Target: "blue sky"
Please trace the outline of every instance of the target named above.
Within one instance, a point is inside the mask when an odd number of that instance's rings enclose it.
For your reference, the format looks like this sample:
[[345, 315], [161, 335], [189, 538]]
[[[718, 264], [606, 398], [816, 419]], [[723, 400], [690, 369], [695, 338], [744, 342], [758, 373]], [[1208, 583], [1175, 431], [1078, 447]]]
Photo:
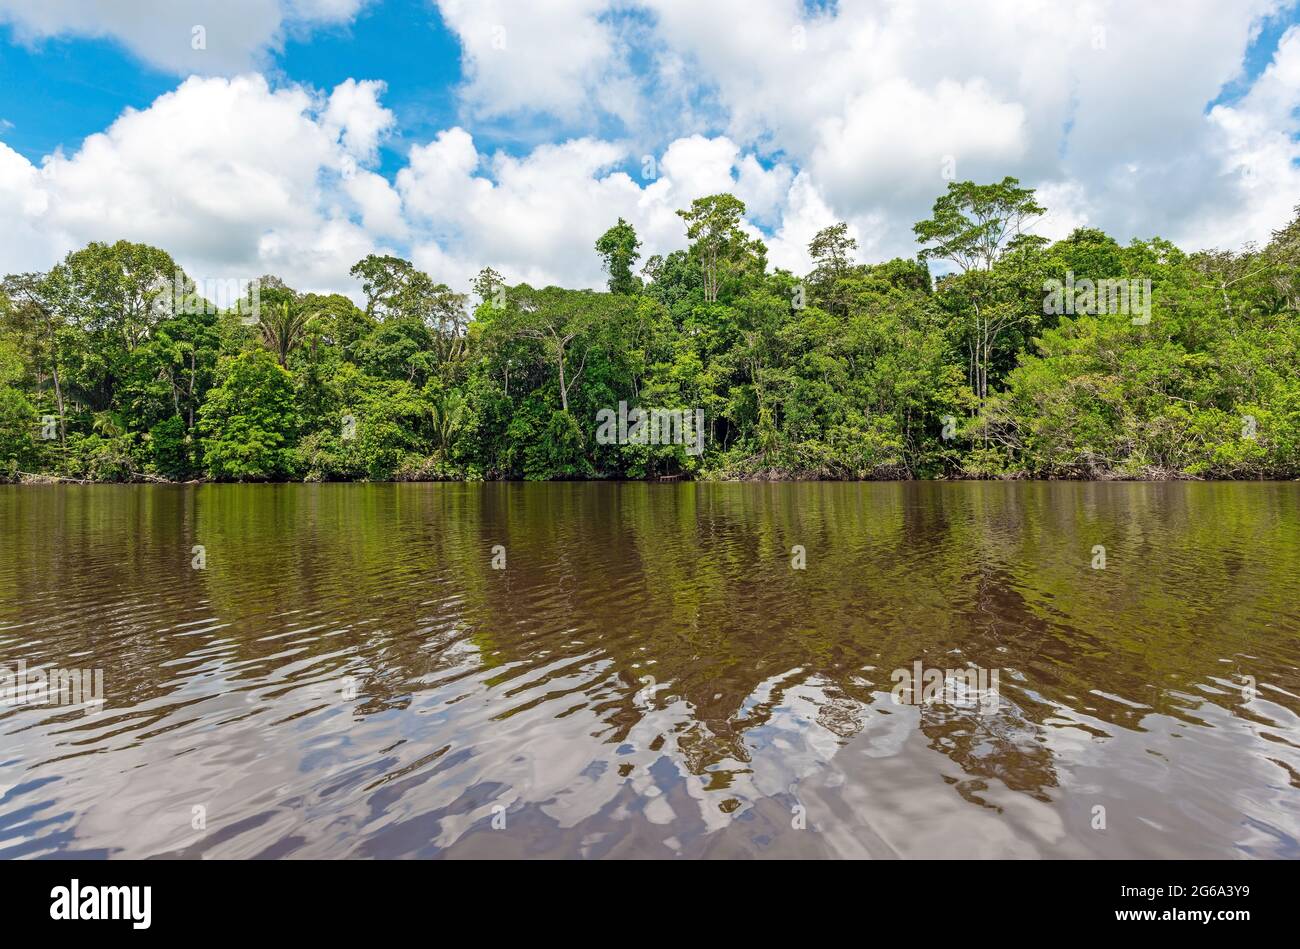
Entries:
[[1278, 12], [1261, 20], [1257, 33], [1248, 45], [1240, 74], [1222, 87], [1220, 94], [1207, 104], [1207, 110], [1218, 104], [1231, 104], [1247, 94], [1253, 84], [1270, 64], [1286, 31], [1300, 21], [1300, 3], [1282, 7]]
[[[619, 215], [635, 223], [649, 253], [670, 251], [683, 241], [675, 210], [701, 194], [730, 189], [744, 199], [775, 264], [799, 270], [811, 235], [836, 219], [849, 221], [865, 261], [915, 253], [909, 229], [947, 183], [939, 168], [956, 166], [958, 178], [993, 179], [1009, 173], [1036, 187], [1051, 213], [1041, 226], [1050, 238], [1083, 224], [1105, 227], [1122, 240], [1159, 234], [1189, 246], [1239, 246], [1283, 225], [1300, 199], [1300, 36], [1296, 3], [1282, 0], [1038, 3], [1022, 0], [826, 3], [807, 0], [553, 0], [545, 5], [523, 0], [141, 0], [133, 5], [0, 0], [0, 214], [17, 223], [0, 244], [3, 270], [46, 265], [87, 240], [126, 238], [165, 245], [188, 269], [220, 276], [277, 271], [307, 288], [352, 290], [346, 267], [366, 251], [396, 251], [457, 286], [487, 263], [515, 278], [591, 285], [601, 280], [591, 243]], [[191, 50], [192, 23], [204, 25], [206, 49]]]
[[[405, 145], [454, 124], [457, 112], [455, 89], [461, 78], [459, 41], [444, 25], [436, 7], [422, 0], [389, 0], [364, 7], [354, 21], [329, 25], [284, 39], [283, 50], [270, 53], [267, 74], [328, 90], [349, 77], [383, 79], [389, 84], [385, 102], [396, 114], [401, 135], [385, 143], [385, 166], [394, 173]], [[32, 45], [18, 42], [12, 24], [0, 26], [0, 119], [10, 122], [0, 139], [35, 163], [59, 146], [74, 150], [86, 136], [104, 129], [127, 107], [142, 109], [177, 85], [177, 76], [134, 55], [124, 44], [111, 38], [53, 37]]]

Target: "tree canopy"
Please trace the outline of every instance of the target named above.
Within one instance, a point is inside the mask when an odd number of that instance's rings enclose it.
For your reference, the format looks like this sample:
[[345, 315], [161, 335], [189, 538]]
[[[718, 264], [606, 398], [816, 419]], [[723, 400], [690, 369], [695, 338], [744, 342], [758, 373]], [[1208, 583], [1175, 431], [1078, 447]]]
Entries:
[[[400, 257], [370, 255], [352, 267], [356, 296], [299, 292], [273, 275], [223, 310], [163, 250], [125, 241], [89, 244], [42, 273], [9, 274], [0, 285], [0, 478], [55, 476], [87, 480], [462, 479], [644, 478], [665, 475], [738, 478], [1020, 477], [1297, 477], [1300, 469], [1300, 216], [1245, 251], [1185, 251], [1156, 236], [1122, 244], [1100, 230], [1084, 227], [1053, 243], [1031, 233], [1044, 211], [1034, 192], [1010, 177], [991, 184], [952, 182], [916, 228], [917, 257], [865, 264], [848, 223], [832, 223], [811, 238], [807, 274], [768, 268], [766, 247], [732, 194], [703, 196], [682, 211], [683, 245], [641, 261], [641, 240], [620, 217], [593, 244], [608, 277], [605, 291], [512, 284], [490, 265], [468, 280], [470, 299]], [[704, 418], [702, 452], [682, 441], [597, 437], [597, 420], [640, 408]]]

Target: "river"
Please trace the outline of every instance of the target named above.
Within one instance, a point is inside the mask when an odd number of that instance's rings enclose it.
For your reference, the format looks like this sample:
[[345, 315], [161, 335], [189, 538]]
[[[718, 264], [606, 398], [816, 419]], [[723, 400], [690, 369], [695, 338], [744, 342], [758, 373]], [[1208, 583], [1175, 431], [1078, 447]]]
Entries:
[[[206, 486], [0, 486], [0, 673], [10, 685], [0, 709], [0, 856], [173, 857], [1300, 857], [1300, 483], [1018, 483], [210, 485]], [[82, 696], [32, 684], [68, 680], [55, 670], [86, 671]], [[939, 694], [900, 690], [908, 675], [934, 670]], [[981, 676], [963, 691], [963, 669]]]

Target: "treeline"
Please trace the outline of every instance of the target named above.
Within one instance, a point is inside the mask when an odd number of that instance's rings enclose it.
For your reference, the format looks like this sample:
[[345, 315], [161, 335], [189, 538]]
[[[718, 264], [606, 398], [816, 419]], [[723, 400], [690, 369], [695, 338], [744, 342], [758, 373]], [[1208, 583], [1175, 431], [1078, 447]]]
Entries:
[[[10, 274], [0, 285], [0, 478], [53, 476], [83, 480], [347, 480], [635, 478], [675, 475], [733, 478], [1126, 477], [1296, 477], [1300, 472], [1300, 219], [1244, 252], [1186, 252], [1159, 238], [1122, 245], [1096, 229], [1081, 229], [1053, 244], [1026, 231], [1044, 211], [1030, 189], [1010, 177], [996, 184], [952, 183], [916, 229], [918, 258], [856, 265], [854, 241], [844, 223], [821, 230], [808, 248], [815, 266], [805, 276], [767, 267], [766, 246], [743, 229], [744, 204], [729, 194], [700, 198], [682, 212], [687, 247], [642, 261], [636, 231], [621, 219], [594, 244], [609, 276], [607, 292], [509, 286], [489, 267], [475, 277], [472, 296], [458, 294], [397, 257], [369, 256], [352, 267], [366, 305], [340, 295], [301, 294], [269, 275], [219, 309], [163, 250], [133, 243], [91, 244], [44, 273]], [[619, 404], [704, 413], [703, 453], [645, 438], [597, 439], [597, 416]], [[934, 280], [928, 262], [946, 262]]]

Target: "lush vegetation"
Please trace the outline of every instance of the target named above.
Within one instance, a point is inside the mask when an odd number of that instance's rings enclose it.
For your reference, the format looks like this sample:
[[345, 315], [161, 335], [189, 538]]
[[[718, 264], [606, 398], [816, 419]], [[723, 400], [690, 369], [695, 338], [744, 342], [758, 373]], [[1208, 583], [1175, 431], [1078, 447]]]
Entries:
[[[1188, 253], [1157, 237], [1123, 246], [1099, 230], [1081, 229], [1053, 244], [1024, 230], [1044, 209], [1011, 177], [996, 184], [952, 183], [916, 229], [919, 257], [869, 265], [854, 264], [855, 243], [843, 223], [820, 231], [809, 247], [815, 266], [806, 276], [768, 268], [765, 246], [742, 226], [745, 205], [729, 194], [700, 198], [682, 212], [687, 247], [642, 261], [637, 233], [621, 219], [594, 243], [609, 276], [608, 292], [509, 286], [489, 267], [476, 276], [469, 299], [395, 257], [368, 256], [353, 268], [365, 307], [342, 295], [299, 294], [273, 276], [260, 279], [260, 291], [219, 312], [163, 250], [125, 242], [89, 245], [45, 273], [9, 275], [0, 287], [0, 477], [54, 476], [86, 480], [639, 478], [673, 474], [723, 478], [1102, 477], [1296, 477], [1300, 471], [1300, 217], [1259, 249]], [[702, 455], [679, 444], [604, 444], [595, 437], [597, 412], [619, 405], [703, 410], [707, 434]], [[1044, 305], [1050, 280], [1076, 287], [1105, 279], [1151, 281], [1149, 318], [1099, 310], [1080, 289], [1066, 307]]]

